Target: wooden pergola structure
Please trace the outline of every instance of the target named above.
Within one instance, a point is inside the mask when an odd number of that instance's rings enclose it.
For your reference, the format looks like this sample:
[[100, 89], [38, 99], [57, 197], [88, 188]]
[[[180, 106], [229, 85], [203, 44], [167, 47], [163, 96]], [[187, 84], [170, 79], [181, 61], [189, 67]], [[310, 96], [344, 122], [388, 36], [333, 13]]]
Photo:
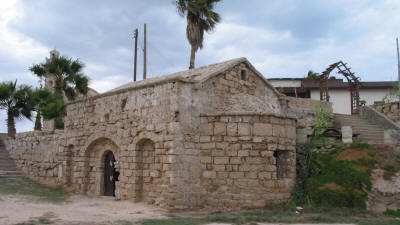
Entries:
[[350, 71], [351, 68], [348, 68], [346, 63], [340, 61], [330, 65], [318, 78], [320, 82], [320, 100], [329, 102], [329, 91], [328, 84], [330, 73], [336, 68], [339, 70], [338, 73], [344, 76], [347, 80], [349, 85], [349, 89], [351, 96], [351, 114], [358, 114], [359, 112], [359, 107], [360, 101], [359, 92], [360, 84], [359, 77], [356, 77], [353, 72]]

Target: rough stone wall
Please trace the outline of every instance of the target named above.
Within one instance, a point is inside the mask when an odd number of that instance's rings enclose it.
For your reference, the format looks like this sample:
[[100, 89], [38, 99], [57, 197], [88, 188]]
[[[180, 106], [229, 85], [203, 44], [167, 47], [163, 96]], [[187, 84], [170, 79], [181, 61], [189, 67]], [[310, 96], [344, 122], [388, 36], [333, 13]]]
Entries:
[[[280, 117], [286, 107], [277, 94], [245, 64], [241, 64], [200, 84], [183, 84], [179, 90], [179, 114], [176, 141], [180, 141], [174, 149], [177, 155], [176, 162], [177, 172], [174, 183], [177, 191], [174, 202], [175, 208], [188, 209], [200, 208], [219, 209], [224, 209], [256, 206], [260, 207], [271, 201], [288, 199], [290, 195], [290, 188], [295, 178], [295, 157], [295, 120], [289, 119], [290, 137], [285, 136], [279, 137], [278, 130], [285, 133], [286, 125], [279, 127]], [[273, 160], [273, 154], [276, 149], [285, 150], [286, 154], [283, 158], [288, 160], [288, 176], [283, 179], [276, 179], [276, 167]], [[265, 120], [254, 126], [260, 130], [266, 129], [264, 136], [257, 133], [253, 134], [253, 124], [260, 120], [260, 115], [267, 114], [276, 115], [277, 120], [270, 121], [269, 116], [265, 116]], [[242, 126], [248, 126], [249, 134], [238, 133]], [[208, 134], [203, 134], [204, 126], [208, 127]], [[238, 155], [247, 151], [250, 155]], [[241, 163], [246, 166], [239, 169]], [[256, 126], [265, 124], [262, 128]], [[255, 184], [261, 181], [260, 185]]]
[[370, 210], [374, 212], [381, 213], [385, 212], [387, 209], [396, 210], [400, 209], [400, 173], [397, 172], [391, 179], [387, 180], [384, 177], [385, 170], [380, 169], [376, 169], [371, 171], [371, 180], [373, 185], [371, 191], [368, 192], [368, 197], [367, 206], [368, 210]]
[[52, 132], [47, 132], [35, 131], [22, 133], [18, 133], [15, 139], [7, 138], [9, 137], [3, 139], [8, 152], [19, 168], [28, 176], [38, 182], [53, 185], [59, 184], [62, 177], [62, 169], [59, 157], [59, 153], [63, 147], [61, 143], [65, 142], [63, 131], [59, 130]]
[[241, 112], [246, 111], [262, 113], [282, 113], [282, 107], [279, 98], [275, 92], [260, 78], [244, 63], [236, 66], [222, 74], [213, 77], [207, 81], [201, 84], [202, 86], [198, 88], [202, 90], [198, 97], [202, 99], [201, 104], [203, 113], [230, 112]]
[[314, 126], [315, 122], [315, 117], [314, 113], [317, 108], [322, 104], [322, 105], [327, 111], [331, 113], [333, 112], [332, 103], [330, 102], [324, 102], [316, 100], [303, 98], [287, 97], [286, 95], [285, 99], [287, 99], [288, 103], [288, 115], [296, 118], [297, 120], [297, 127], [300, 128], [305, 128]]
[[204, 188], [199, 190], [197, 205], [218, 209], [252, 207], [262, 207], [271, 202], [289, 200], [291, 189], [295, 180], [295, 120], [271, 115], [247, 114], [249, 115], [205, 115], [201, 117], [200, 136], [200, 159], [201, 177], [199, 185]]
[[[67, 142], [64, 149], [65, 158], [63, 162], [66, 171], [71, 171], [70, 184], [78, 192], [98, 195], [102, 195], [104, 156], [107, 151], [112, 151], [117, 161], [116, 166], [120, 173], [119, 180], [116, 184], [116, 198], [138, 200], [142, 198], [147, 201], [165, 207], [169, 206], [169, 198], [174, 192], [170, 187], [170, 179], [175, 172], [171, 164], [175, 164], [175, 157], [172, 152], [175, 145], [173, 131], [178, 112], [178, 83], [169, 83], [92, 98], [68, 105], [65, 126]], [[147, 153], [148, 147], [143, 145], [146, 141], [155, 147], [152, 153]]]
[[393, 103], [377, 104], [372, 106], [378, 111], [384, 114], [390, 119], [400, 125], [400, 113], [399, 102], [391, 102]]

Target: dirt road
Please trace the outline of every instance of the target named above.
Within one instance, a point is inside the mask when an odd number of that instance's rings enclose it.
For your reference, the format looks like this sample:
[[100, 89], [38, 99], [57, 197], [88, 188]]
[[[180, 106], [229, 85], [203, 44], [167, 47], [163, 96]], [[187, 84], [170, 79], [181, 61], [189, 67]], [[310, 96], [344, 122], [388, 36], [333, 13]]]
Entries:
[[145, 218], [162, 218], [167, 217], [167, 212], [155, 207], [147, 205], [143, 203], [133, 203], [129, 201], [116, 201], [111, 197], [92, 197], [77, 195], [71, 196], [66, 203], [57, 204], [38, 202], [34, 198], [25, 196], [15, 195], [0, 195], [0, 224], [5, 225], [11, 225], [32, 220], [46, 219], [52, 221], [56, 224], [68, 225], [77, 224], [83, 225], [84, 224], [90, 225], [97, 224], [124, 224], [123, 221], [128, 221], [133, 222]]

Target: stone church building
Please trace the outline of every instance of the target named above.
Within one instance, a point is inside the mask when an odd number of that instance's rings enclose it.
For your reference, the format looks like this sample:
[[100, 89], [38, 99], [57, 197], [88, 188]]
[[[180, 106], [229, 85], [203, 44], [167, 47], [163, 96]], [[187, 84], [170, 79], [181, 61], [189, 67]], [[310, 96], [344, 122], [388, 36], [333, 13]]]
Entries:
[[246, 207], [262, 207], [271, 202], [288, 200], [295, 181], [296, 147], [296, 119], [288, 115], [288, 101], [268, 83], [266, 79], [243, 57], [220, 63], [140, 81], [132, 82], [107, 92], [71, 102], [67, 106], [67, 113], [64, 130], [22, 133], [17, 135], [17, 139], [8, 141], [9, 151], [19, 167], [29, 176], [42, 182], [62, 184], [77, 193], [92, 195], [113, 195], [117, 198], [150, 203], [170, 210], [207, 208], [219, 210]]

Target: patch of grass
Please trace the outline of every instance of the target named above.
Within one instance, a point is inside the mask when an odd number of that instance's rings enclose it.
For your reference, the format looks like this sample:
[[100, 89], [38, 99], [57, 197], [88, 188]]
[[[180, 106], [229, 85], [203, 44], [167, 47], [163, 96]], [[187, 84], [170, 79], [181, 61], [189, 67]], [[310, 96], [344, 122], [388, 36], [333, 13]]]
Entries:
[[388, 210], [384, 213], [387, 215], [396, 217], [400, 217], [400, 210], [398, 209], [399, 210], [394, 210], [386, 209]]
[[390, 164], [385, 164], [383, 167], [384, 170], [388, 172], [395, 172], [396, 170], [395, 166]]
[[387, 164], [383, 165], [382, 169], [385, 170], [384, 177], [383, 175], [384, 179], [389, 180], [394, 176], [397, 171], [396, 167], [394, 165], [390, 164]]
[[15, 195], [24, 195], [33, 196], [38, 198], [38, 200], [47, 202], [56, 203], [64, 202], [68, 197], [68, 193], [64, 189], [60, 188], [53, 188], [49, 187], [36, 183], [30, 179], [26, 178], [11, 179], [9, 178], [0, 178], [0, 194]]
[[[245, 224], [255, 224], [263, 222], [266, 223], [353, 223], [363, 225], [399, 225], [400, 221], [388, 217], [369, 214], [365, 211], [353, 211], [353, 209], [343, 208], [337, 209], [333, 207], [329, 208], [337, 213], [331, 214], [328, 208], [324, 208], [325, 213], [318, 213], [314, 212], [304, 213], [300, 215], [297, 215], [293, 213], [289, 214], [284, 211], [277, 211], [273, 212], [269, 211], [259, 212], [245, 212], [240, 214], [230, 215], [218, 215], [199, 218], [192, 218], [188, 217], [182, 218], [156, 219], [146, 219], [138, 222], [139, 224], [146, 225], [197, 225], [216, 222], [223, 223], [238, 224], [236, 225]], [[354, 214], [348, 214], [344, 211], [350, 211]], [[290, 210], [294, 213], [294, 208]], [[339, 215], [343, 216], [336, 216], [340, 211]]]
[[355, 141], [353, 143], [349, 145], [349, 148], [354, 149], [374, 149], [376, 148], [372, 145], [366, 143]]

